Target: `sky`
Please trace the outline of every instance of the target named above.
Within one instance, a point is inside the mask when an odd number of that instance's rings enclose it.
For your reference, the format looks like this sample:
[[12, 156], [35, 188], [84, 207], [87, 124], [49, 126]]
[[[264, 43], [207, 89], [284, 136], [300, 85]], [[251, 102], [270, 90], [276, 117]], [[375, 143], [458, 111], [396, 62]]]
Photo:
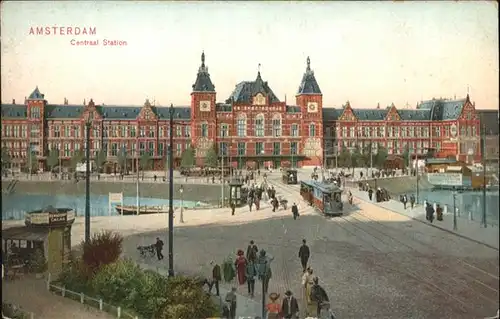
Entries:
[[[190, 106], [190, 95], [200, 63], [202, 50], [206, 55], [206, 64], [217, 92], [217, 102], [225, 102], [238, 82], [255, 80], [259, 66], [262, 75], [279, 99], [292, 105], [309, 57], [323, 96], [323, 107], [340, 107], [348, 100], [353, 108], [372, 108], [394, 104], [399, 108], [414, 107], [418, 101], [434, 98], [464, 98], [468, 92], [478, 109], [497, 109], [499, 104], [498, 9], [496, 2], [318, 2], [105, 2], [85, 2], [79, 1], [41, 2], [1, 2], [1, 101], [8, 104], [14, 99], [21, 102], [37, 85], [49, 103], [62, 104], [66, 97], [70, 104], [80, 104], [91, 98], [98, 104], [115, 105], [142, 105], [147, 98], [160, 106], [175, 105]], [[95, 28], [96, 35], [30, 35], [30, 27], [64, 27]], [[102, 45], [105, 39], [126, 41], [128, 45], [111, 47]], [[99, 40], [99, 46], [74, 46], [73, 41]]]

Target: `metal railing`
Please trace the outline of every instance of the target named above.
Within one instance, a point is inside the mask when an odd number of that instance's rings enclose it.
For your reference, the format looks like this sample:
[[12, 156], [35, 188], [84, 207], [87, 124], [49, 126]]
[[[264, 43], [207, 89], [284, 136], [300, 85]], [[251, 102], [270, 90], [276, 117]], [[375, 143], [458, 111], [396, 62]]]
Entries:
[[51, 283], [51, 275], [49, 272], [48, 276], [46, 286], [47, 284], [47, 290], [52, 292], [56, 294], [59, 294], [63, 297], [72, 299], [78, 301], [82, 304], [86, 304], [98, 309], [114, 315], [118, 318], [133, 319], [138, 319], [138, 316], [129, 313], [125, 311], [119, 306], [115, 306], [108, 303], [104, 302], [102, 298], [97, 298], [86, 295], [82, 292], [76, 292], [57, 285]]

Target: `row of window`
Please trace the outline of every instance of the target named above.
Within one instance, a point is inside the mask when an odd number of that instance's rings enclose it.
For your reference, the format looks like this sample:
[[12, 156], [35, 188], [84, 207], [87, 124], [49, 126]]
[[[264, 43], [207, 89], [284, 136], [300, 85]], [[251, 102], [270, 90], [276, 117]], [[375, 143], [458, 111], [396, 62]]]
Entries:
[[[240, 119], [237, 120], [236, 127], [236, 137], [243, 137], [251, 136], [260, 137], [265, 137], [269, 136], [276, 137], [287, 136], [296, 137], [300, 136], [299, 124], [291, 124], [289, 131], [283, 131], [281, 120], [279, 119], [273, 119], [270, 130], [265, 127], [263, 119], [256, 119], [253, 129], [254, 129], [253, 135], [248, 134], [248, 129], [246, 119]], [[230, 137], [230, 128], [229, 124], [221, 124], [219, 135], [221, 137]], [[203, 137], [208, 137], [209, 131], [209, 127], [208, 123], [202, 123], [200, 133], [199, 135]], [[310, 137], [316, 136], [316, 124], [310, 124], [308, 131]]]
[[[270, 153], [266, 153], [266, 149], [265, 147], [266, 143], [262, 142], [251, 143], [255, 145], [254, 150], [255, 154], [248, 154], [248, 143], [242, 142], [237, 142], [237, 156], [256, 155], [267, 155]], [[225, 142], [219, 142], [219, 154], [225, 156], [229, 156], [229, 143]], [[272, 155], [282, 155], [282, 144], [284, 143], [278, 142], [272, 142]], [[299, 154], [298, 142], [290, 142], [290, 154], [295, 155]]]
[[[327, 127], [325, 130], [325, 137], [365, 137], [369, 138], [378, 137], [382, 138], [387, 137], [400, 137], [404, 138], [409, 137], [411, 138], [416, 137], [430, 137], [430, 127], [420, 127], [410, 126], [406, 127], [392, 126], [387, 127], [383, 126], [376, 126], [372, 127], [366, 126], [359, 126], [357, 127]], [[432, 127], [432, 137], [447, 137], [459, 135], [466, 137], [473, 137], [477, 136], [477, 130], [476, 126], [466, 125], [460, 126], [460, 132], [456, 132], [456, 127], [450, 126], [441, 127], [441, 126]]]

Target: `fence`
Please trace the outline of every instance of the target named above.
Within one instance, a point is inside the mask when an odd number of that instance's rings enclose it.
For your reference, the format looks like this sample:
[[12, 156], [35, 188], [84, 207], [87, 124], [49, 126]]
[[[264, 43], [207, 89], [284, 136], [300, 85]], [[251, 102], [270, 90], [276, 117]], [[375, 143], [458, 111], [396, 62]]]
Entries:
[[94, 298], [86, 295], [82, 292], [78, 292], [72, 291], [63, 287], [58, 286], [51, 283], [51, 275], [49, 272], [47, 282], [47, 290], [52, 291], [53, 293], [61, 295], [63, 297], [72, 299], [78, 301], [82, 304], [86, 304], [98, 309], [114, 315], [118, 318], [133, 319], [138, 319], [138, 316], [133, 315], [124, 311], [121, 307], [112, 305], [104, 302], [103, 299]]

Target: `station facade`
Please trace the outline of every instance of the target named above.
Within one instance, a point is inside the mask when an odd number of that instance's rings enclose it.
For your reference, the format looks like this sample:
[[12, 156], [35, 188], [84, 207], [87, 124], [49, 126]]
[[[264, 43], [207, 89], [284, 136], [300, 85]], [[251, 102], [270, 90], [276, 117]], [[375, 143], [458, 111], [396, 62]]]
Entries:
[[[390, 154], [402, 154], [407, 147], [411, 148], [412, 154], [423, 155], [433, 148], [440, 157], [454, 156], [469, 162], [480, 159], [480, 119], [469, 96], [459, 100], [437, 99], [418, 103], [415, 109], [398, 109], [394, 104], [387, 107], [358, 108], [348, 102], [340, 108], [324, 107], [322, 93], [314, 75], [309, 57], [295, 99], [295, 105], [289, 105], [278, 98], [258, 71], [255, 80], [239, 82], [230, 96], [222, 102], [217, 102], [217, 94], [206, 65], [204, 52], [195, 82], [192, 86], [190, 106], [174, 106], [173, 149], [175, 166], [180, 166], [182, 153], [190, 147], [195, 150], [197, 164], [202, 165], [208, 150], [214, 146], [225, 165], [240, 167], [333, 166], [341, 150], [371, 147], [375, 153], [378, 146], [386, 147]], [[169, 108], [152, 105], [147, 99], [142, 106], [122, 106], [98, 105], [92, 99], [79, 105], [70, 105], [66, 98], [63, 104], [50, 104], [37, 87], [21, 104], [1, 104], [2, 126], [2, 148], [9, 154], [13, 165], [21, 165], [26, 162], [29, 151], [38, 158], [40, 169], [46, 169], [46, 159], [51, 149], [59, 149], [63, 161], [69, 160], [75, 153], [85, 149], [85, 123], [91, 122], [90, 148], [93, 156], [105, 149], [108, 162], [116, 162], [121, 149], [126, 152], [130, 167], [145, 153], [152, 159], [154, 169], [164, 169], [169, 141]]]

